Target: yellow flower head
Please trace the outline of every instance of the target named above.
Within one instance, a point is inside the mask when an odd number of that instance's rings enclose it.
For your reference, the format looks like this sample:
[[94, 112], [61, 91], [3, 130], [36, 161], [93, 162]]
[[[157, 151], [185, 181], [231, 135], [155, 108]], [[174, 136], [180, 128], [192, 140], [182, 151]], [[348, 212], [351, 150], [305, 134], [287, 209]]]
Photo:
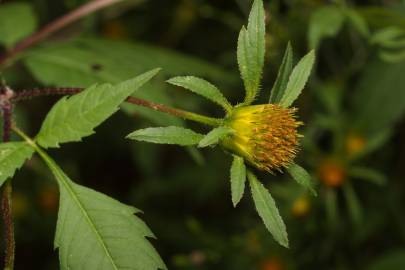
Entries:
[[296, 129], [303, 124], [295, 119], [295, 108], [284, 108], [276, 104], [262, 104], [236, 108], [225, 121], [225, 125], [233, 129], [234, 133], [229, 137], [222, 141], [222, 146], [226, 149], [242, 157], [252, 165], [260, 169], [272, 172], [288, 166], [293, 160], [297, 152], [299, 135]]

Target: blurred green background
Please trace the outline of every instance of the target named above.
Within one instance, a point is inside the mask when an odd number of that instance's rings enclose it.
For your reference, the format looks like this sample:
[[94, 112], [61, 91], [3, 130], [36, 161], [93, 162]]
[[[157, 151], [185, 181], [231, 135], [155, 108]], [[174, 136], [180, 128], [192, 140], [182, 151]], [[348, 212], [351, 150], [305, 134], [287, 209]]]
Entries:
[[[95, 135], [84, 139], [82, 143], [71, 143], [50, 152], [72, 179], [145, 211], [141, 216], [159, 239], [152, 241], [170, 269], [227, 269], [236, 270], [339, 269], [393, 270], [405, 269], [405, 166], [405, 6], [404, 0], [375, 0], [367, 1], [274, 0], [265, 1], [267, 28], [264, 82], [258, 104], [266, 102], [288, 41], [292, 42], [296, 60], [312, 48], [316, 48], [317, 60], [310, 82], [294, 106], [299, 107], [299, 117], [304, 121], [302, 149], [297, 159], [315, 178], [319, 197], [312, 197], [286, 175], [259, 174], [260, 178], [274, 196], [287, 226], [291, 249], [286, 249], [277, 245], [265, 228], [247, 195], [235, 210], [230, 199], [229, 169], [231, 158], [218, 149], [197, 151], [193, 148], [155, 145], [124, 140], [125, 135], [137, 128], [166, 125], [185, 125], [207, 132], [207, 128], [142, 108], [124, 105], [122, 110], [97, 129]], [[244, 93], [236, 62], [236, 43], [239, 30], [246, 22], [251, 2], [247, 0], [127, 0], [99, 12], [71, 25], [25, 53], [2, 73], [3, 78], [15, 91], [47, 86], [85, 87], [97, 82], [119, 82], [155, 67], [163, 67], [159, 77], [138, 92], [138, 97], [221, 118], [221, 111], [200, 97], [164, 83], [172, 75], [196, 75], [215, 83], [234, 104], [242, 100]], [[38, 158], [34, 156], [13, 179], [17, 245], [16, 269], [58, 269], [57, 252], [52, 249], [58, 202], [58, 191], [52, 176]], [[3, 0], [0, 5], [0, 42], [4, 51], [29, 33], [86, 2], [82, 0], [43, 0], [21, 1]], [[57, 97], [42, 97], [19, 103], [15, 110], [15, 121], [32, 136], [37, 132], [44, 117]]]

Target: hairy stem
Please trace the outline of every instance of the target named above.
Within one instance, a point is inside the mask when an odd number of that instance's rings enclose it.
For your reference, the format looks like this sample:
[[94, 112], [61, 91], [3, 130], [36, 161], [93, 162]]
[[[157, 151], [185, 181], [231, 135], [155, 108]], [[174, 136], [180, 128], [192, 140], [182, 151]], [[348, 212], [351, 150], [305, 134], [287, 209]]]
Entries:
[[[4, 184], [2, 188], [2, 193], [1, 206], [3, 223], [4, 227], [5, 241], [5, 259], [4, 270], [11, 270], [14, 268], [15, 246], [14, 231], [14, 227], [12, 209], [12, 188], [11, 181], [7, 180]], [[7, 142], [10, 141], [10, 137], [12, 114], [12, 103], [7, 100], [1, 100], [0, 103], [3, 116], [3, 142]]]
[[107, 6], [109, 6], [121, 1], [123, 0], [94, 0], [87, 3], [59, 18], [45, 26], [41, 29], [30, 36], [26, 38], [20, 42], [14, 47], [2, 55], [0, 55], [0, 66], [2, 66], [18, 54], [26, 49], [31, 47], [57, 31], [87, 15], [92, 13]]
[[[136, 105], [145, 107], [168, 114], [185, 119], [193, 121], [212, 126], [219, 126], [223, 123], [221, 119], [209, 117], [191, 112], [173, 108], [165, 105], [141, 99], [134, 97], [127, 97], [126, 102]], [[49, 95], [72, 95], [81, 92], [84, 88], [45, 88], [41, 89], [24, 90], [16, 93], [11, 99], [11, 101], [15, 102], [40, 96]]]

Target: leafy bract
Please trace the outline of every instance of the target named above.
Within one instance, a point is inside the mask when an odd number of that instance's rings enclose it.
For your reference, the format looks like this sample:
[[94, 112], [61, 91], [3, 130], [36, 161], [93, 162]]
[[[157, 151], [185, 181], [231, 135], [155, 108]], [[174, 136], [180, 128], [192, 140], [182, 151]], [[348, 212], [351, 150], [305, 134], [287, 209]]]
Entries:
[[257, 211], [259, 215], [262, 219], [266, 227], [273, 236], [278, 243], [284, 247], [288, 247], [288, 236], [286, 231], [286, 227], [283, 221], [275, 204], [275, 202], [271, 195], [268, 191], [263, 185], [256, 177], [254, 174], [248, 171], [247, 173], [250, 185], [253, 198]]
[[245, 86], [246, 94], [245, 103], [250, 104], [254, 99], [258, 93], [263, 69], [265, 52], [265, 20], [263, 4], [261, 0], [255, 0], [254, 2], [249, 16], [247, 29], [243, 26], [240, 32], [238, 40], [237, 52], [237, 56], [239, 68]]
[[277, 77], [275, 82], [271, 91], [269, 102], [274, 104], [279, 102], [283, 96], [287, 86], [288, 79], [291, 73], [292, 69], [293, 53], [292, 48], [290, 43], [288, 43], [285, 53], [283, 57], [282, 63], [279, 69]]
[[133, 132], [128, 135], [127, 134], [127, 138], [135, 140], [161, 144], [175, 144], [184, 146], [191, 145], [197, 145], [204, 136], [189, 129], [173, 126], [168, 127], [162, 127], [141, 129]]
[[55, 104], [47, 116], [43, 123], [40, 131], [35, 140], [42, 146], [46, 148], [51, 147], [59, 147], [59, 143], [78, 141], [82, 138], [91, 135], [94, 131], [92, 130], [104, 121], [119, 109], [119, 105], [130, 95], [145, 83], [151, 79], [159, 70], [155, 69], [138, 76], [133, 79], [123, 82], [114, 86], [109, 84], [93, 85], [82, 92], [69, 98], [65, 97]]
[[241, 157], [234, 155], [234, 157], [231, 168], [230, 175], [231, 188], [232, 202], [235, 208], [237, 204], [238, 204], [242, 197], [244, 193], [246, 178], [246, 167], [244, 163], [244, 159]]
[[307, 189], [315, 196], [316, 196], [316, 192], [313, 186], [313, 183], [309, 174], [305, 169], [295, 163], [293, 163], [286, 169], [293, 178], [295, 180], [301, 185]]
[[31, 157], [34, 151], [27, 143], [23, 142], [9, 142], [0, 144], [0, 186], [10, 177], [14, 175], [15, 171], [23, 165], [25, 161]]
[[203, 79], [192, 76], [179, 76], [170, 79], [167, 82], [174, 85], [182, 87], [202, 96], [216, 103], [224, 108], [228, 112], [232, 109], [232, 105], [228, 101], [222, 94], [218, 88], [212, 84], [207, 81]]
[[206, 147], [211, 145], [216, 144], [222, 139], [228, 136], [233, 133], [233, 130], [231, 128], [223, 126], [222, 126], [215, 128], [212, 130], [199, 142], [198, 147]]
[[36, 28], [37, 24], [37, 20], [30, 4], [26, 3], [19, 3], [5, 3], [0, 5], [0, 43], [4, 45], [9, 48], [16, 44], [18, 41], [32, 33]]
[[39, 152], [53, 173], [59, 185], [60, 191], [60, 202], [54, 246], [59, 249], [60, 269], [111, 269], [115, 270], [124, 269], [140, 270], [145, 269], [166, 269], [165, 265], [153, 247], [145, 237], [154, 237], [153, 233], [140, 218], [133, 214], [141, 212], [135, 208], [121, 203], [103, 194], [72, 182], [50, 157], [41, 151]]
[[280, 105], [284, 107], [289, 107], [296, 99], [299, 95], [303, 89], [307, 81], [312, 69], [314, 62], [315, 58], [315, 54], [313, 50], [306, 55], [302, 58], [294, 68], [289, 78], [285, 92], [280, 101]]

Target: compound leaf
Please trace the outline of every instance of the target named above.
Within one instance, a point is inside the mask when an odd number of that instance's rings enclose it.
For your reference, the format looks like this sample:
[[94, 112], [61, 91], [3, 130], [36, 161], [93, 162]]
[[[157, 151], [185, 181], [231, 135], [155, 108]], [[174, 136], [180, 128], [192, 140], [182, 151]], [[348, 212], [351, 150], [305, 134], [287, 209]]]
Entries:
[[15, 171], [23, 165], [25, 161], [31, 157], [34, 151], [27, 143], [23, 142], [9, 142], [0, 144], [0, 186], [10, 177], [14, 175]]
[[142, 269], [166, 269], [165, 265], [153, 247], [145, 237], [154, 237], [154, 235], [140, 218], [133, 214], [141, 212], [136, 208], [125, 205], [103, 194], [72, 182], [53, 160], [44, 153], [40, 153], [58, 181], [60, 191], [60, 202], [54, 246], [59, 249], [60, 269], [131, 269], [135, 270]]
[[88, 136], [95, 132], [92, 130], [104, 121], [119, 109], [119, 105], [130, 95], [153, 77], [159, 70], [155, 69], [138, 76], [133, 79], [123, 82], [114, 86], [110, 84], [93, 85], [82, 92], [69, 98], [65, 97], [55, 104], [47, 116], [43, 123], [40, 131], [35, 140], [42, 146], [46, 148], [51, 147], [59, 147], [60, 143], [76, 141], [80, 141], [82, 137]]

